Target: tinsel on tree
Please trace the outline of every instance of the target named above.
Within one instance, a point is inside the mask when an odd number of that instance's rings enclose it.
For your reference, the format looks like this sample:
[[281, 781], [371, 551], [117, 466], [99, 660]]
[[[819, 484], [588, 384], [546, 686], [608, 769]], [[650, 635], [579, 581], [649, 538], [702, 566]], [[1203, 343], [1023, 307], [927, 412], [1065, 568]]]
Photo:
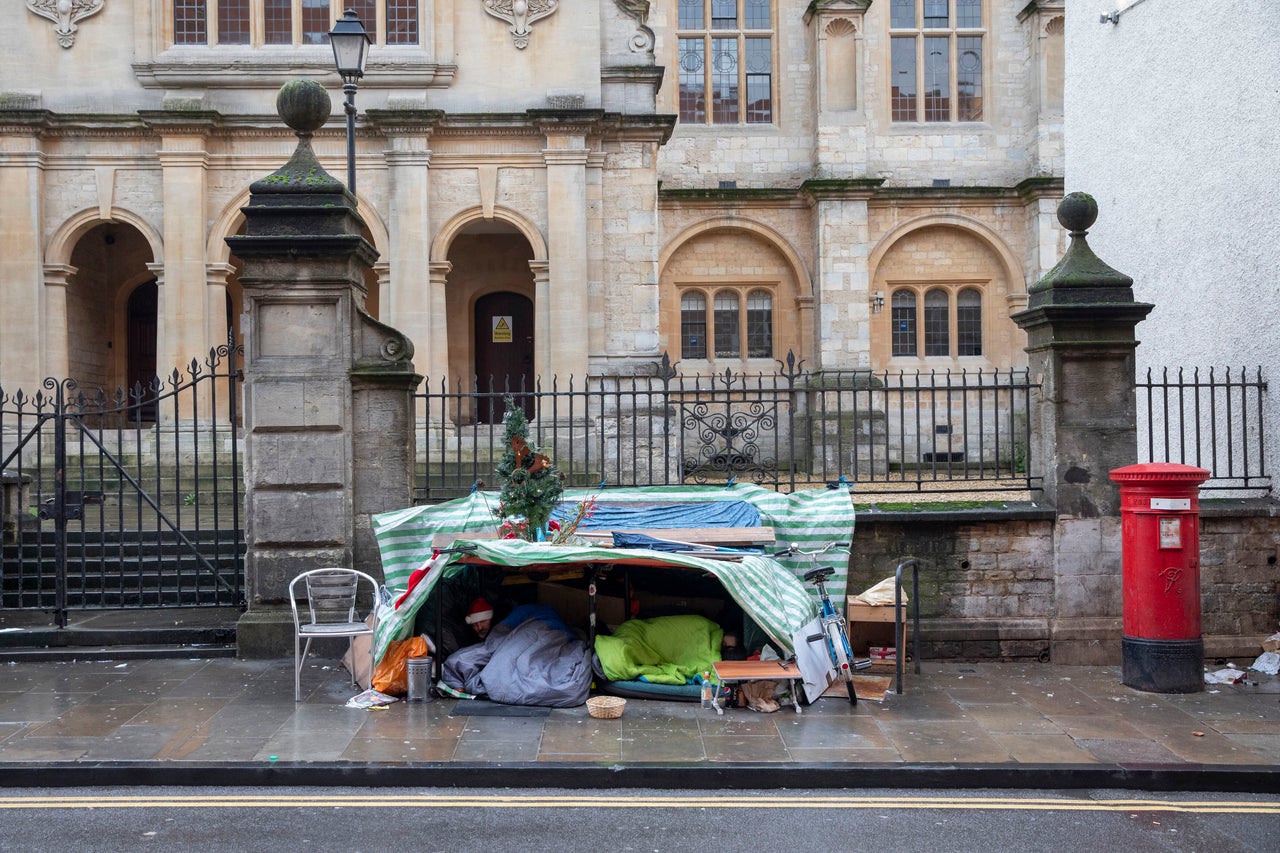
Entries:
[[563, 493], [561, 478], [550, 458], [528, 444], [528, 421], [522, 408], [509, 397], [505, 399], [504, 430], [504, 443], [506, 450], [495, 470], [502, 484], [500, 495], [499, 514], [505, 521], [522, 515], [526, 522], [523, 526], [510, 525], [527, 540], [536, 542], [538, 529], [544, 530]]

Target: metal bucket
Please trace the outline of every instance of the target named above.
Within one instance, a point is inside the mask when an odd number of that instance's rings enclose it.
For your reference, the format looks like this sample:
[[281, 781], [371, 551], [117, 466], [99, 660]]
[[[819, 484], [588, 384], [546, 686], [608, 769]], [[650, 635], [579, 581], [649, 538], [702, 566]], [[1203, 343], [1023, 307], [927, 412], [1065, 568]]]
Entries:
[[433, 658], [429, 656], [408, 658], [406, 662], [407, 668], [407, 701], [415, 701], [428, 702], [432, 700], [431, 679], [433, 664]]

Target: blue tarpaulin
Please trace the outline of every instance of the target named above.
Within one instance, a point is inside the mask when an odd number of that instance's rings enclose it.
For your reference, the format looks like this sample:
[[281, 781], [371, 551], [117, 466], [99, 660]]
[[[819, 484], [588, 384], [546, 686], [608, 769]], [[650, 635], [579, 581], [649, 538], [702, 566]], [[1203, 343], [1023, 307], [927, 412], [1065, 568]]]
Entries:
[[[578, 526], [582, 530], [659, 529], [694, 528], [761, 527], [760, 511], [748, 501], [719, 501], [699, 504], [694, 503], [633, 505], [598, 503], [590, 516]], [[550, 516], [562, 524], [571, 519], [575, 510], [575, 506], [562, 503]]]

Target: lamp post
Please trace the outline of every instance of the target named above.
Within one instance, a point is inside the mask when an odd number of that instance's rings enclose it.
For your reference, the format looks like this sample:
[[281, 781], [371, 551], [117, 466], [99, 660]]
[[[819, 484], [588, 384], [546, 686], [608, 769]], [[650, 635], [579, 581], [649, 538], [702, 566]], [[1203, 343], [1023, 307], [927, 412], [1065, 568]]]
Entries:
[[368, 47], [372, 42], [354, 10], [348, 8], [329, 33], [330, 41], [333, 50], [336, 68], [343, 81], [347, 130], [347, 188], [354, 195], [356, 191], [355, 162], [355, 96], [359, 79], [363, 77], [367, 57]]

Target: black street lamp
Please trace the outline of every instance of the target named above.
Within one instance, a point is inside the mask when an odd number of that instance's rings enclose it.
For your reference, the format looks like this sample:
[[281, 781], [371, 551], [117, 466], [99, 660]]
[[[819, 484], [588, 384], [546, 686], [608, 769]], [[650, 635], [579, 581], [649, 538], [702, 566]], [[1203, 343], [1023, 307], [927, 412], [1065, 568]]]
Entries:
[[364, 74], [368, 48], [372, 41], [354, 10], [348, 8], [329, 33], [330, 41], [333, 50], [336, 68], [343, 81], [347, 127], [347, 188], [354, 195], [356, 191], [355, 162], [355, 97], [358, 81]]

